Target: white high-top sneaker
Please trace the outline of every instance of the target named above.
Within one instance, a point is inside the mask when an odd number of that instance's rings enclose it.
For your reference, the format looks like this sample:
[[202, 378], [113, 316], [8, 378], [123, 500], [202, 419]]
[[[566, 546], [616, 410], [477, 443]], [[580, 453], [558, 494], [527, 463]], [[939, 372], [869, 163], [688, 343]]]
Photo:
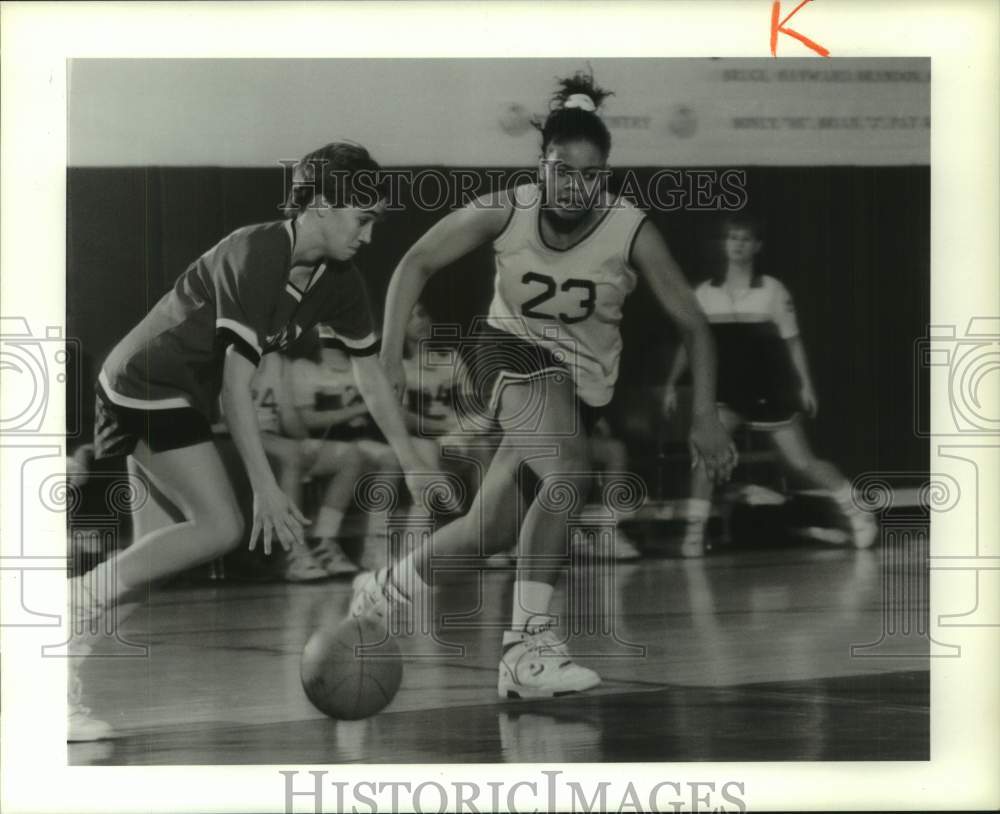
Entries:
[[525, 631], [505, 631], [503, 638], [503, 653], [499, 666], [498, 694], [502, 698], [517, 698], [524, 699], [556, 697], [592, 689], [601, 683], [600, 676], [594, 671], [576, 664], [571, 659], [565, 645], [552, 628], [555, 620], [550, 616], [535, 616], [530, 619]]
[[852, 537], [855, 548], [864, 549], [871, 547], [877, 539], [878, 533], [878, 528], [877, 524], [871, 515], [865, 512], [854, 510], [846, 513], [851, 527]]
[[82, 703], [83, 686], [78, 674], [78, 666], [72, 657], [68, 661], [68, 708], [69, 712], [67, 738], [67, 742], [88, 742], [112, 738], [115, 734], [113, 728], [107, 723], [92, 717], [90, 708]]
[[349, 616], [356, 617], [365, 616], [388, 624], [390, 612], [398, 614], [405, 614], [411, 611], [412, 602], [398, 590], [389, 578], [387, 567], [374, 572], [364, 572], [356, 576], [351, 584], [354, 592], [349, 609]]
[[356, 574], [359, 570], [358, 566], [353, 563], [336, 540], [332, 538], [321, 538], [321, 539], [309, 541], [309, 548], [316, 562], [331, 576], [342, 576], [350, 574]]

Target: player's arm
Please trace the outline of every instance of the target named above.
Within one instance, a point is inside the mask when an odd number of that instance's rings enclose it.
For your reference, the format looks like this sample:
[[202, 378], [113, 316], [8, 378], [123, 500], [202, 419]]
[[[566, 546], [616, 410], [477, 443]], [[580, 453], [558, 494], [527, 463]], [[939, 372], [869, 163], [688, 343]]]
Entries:
[[818, 411], [818, 401], [816, 397], [805, 348], [800, 336], [795, 307], [790, 293], [780, 281], [769, 278], [774, 287], [774, 295], [772, 299], [772, 316], [782, 338], [786, 344], [793, 367], [799, 379], [800, 387], [800, 399], [807, 415], [814, 418]]
[[718, 420], [716, 405], [716, 356], [710, 329], [693, 293], [654, 224], [647, 219], [640, 227], [632, 248], [630, 262], [646, 280], [660, 305], [675, 324], [682, 338], [692, 371], [694, 403], [690, 440], [695, 463], [703, 459], [710, 476], [720, 480], [728, 478], [736, 459], [736, 453], [730, 437]]
[[388, 379], [377, 357], [373, 354], [351, 357], [355, 377], [358, 387], [372, 416], [386, 438], [404, 472], [408, 488], [416, 501], [423, 500], [428, 486], [436, 480], [440, 483], [441, 479], [436, 472], [436, 468], [421, 459], [407, 430], [402, 408]]
[[440, 270], [482, 245], [498, 237], [508, 222], [513, 205], [505, 192], [476, 199], [467, 206], [448, 215], [433, 226], [407, 252], [395, 269], [387, 293], [381, 358], [393, 387], [402, 395], [405, 379], [401, 364], [405, 335], [405, 327], [411, 313], [429, 279]]
[[293, 365], [284, 358], [276, 355], [277, 363], [280, 367], [279, 376], [280, 385], [277, 390], [276, 395], [278, 402], [279, 419], [282, 433], [290, 438], [303, 439], [308, 437], [309, 429], [303, 421], [299, 411], [294, 404], [294, 398]]
[[794, 369], [799, 378], [801, 387], [800, 394], [802, 405], [809, 417], [815, 417], [818, 411], [818, 402], [811, 376], [805, 348], [800, 336], [795, 336], [785, 340]]
[[677, 384], [681, 377], [687, 369], [688, 359], [686, 348], [682, 343], [676, 350], [668, 372], [663, 397], [663, 404], [664, 414], [668, 417], [672, 416], [677, 410]]
[[225, 356], [221, 394], [222, 405], [232, 437], [248, 475], [254, 495], [253, 526], [250, 539], [250, 549], [255, 548], [258, 535], [263, 532], [264, 552], [270, 554], [272, 538], [275, 534], [286, 551], [295, 543], [303, 544], [302, 525], [306, 520], [298, 509], [278, 486], [265, 453], [251, 394], [251, 381], [256, 370], [254, 363], [237, 349], [237, 345], [230, 345]]

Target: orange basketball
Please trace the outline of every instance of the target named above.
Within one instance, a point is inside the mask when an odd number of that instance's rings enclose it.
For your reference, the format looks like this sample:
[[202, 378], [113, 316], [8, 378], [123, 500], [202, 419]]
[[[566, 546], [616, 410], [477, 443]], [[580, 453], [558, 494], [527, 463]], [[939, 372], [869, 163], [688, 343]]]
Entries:
[[349, 618], [334, 627], [322, 627], [315, 631], [306, 644], [301, 658], [301, 681], [306, 695], [317, 709], [334, 719], [355, 720], [371, 716], [382, 710], [392, 701], [400, 686], [402, 678], [402, 661], [398, 645], [388, 637], [380, 624], [363, 618]]

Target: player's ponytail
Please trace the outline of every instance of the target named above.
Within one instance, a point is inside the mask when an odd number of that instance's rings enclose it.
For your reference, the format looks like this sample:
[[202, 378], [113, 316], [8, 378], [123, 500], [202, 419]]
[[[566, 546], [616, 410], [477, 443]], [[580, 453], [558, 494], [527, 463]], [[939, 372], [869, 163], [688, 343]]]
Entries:
[[559, 87], [550, 100], [550, 112], [543, 122], [533, 122], [542, 135], [542, 154], [546, 153], [551, 144], [583, 139], [594, 144], [606, 159], [611, 150], [611, 134], [599, 114], [601, 103], [613, 93], [597, 86], [594, 81], [593, 73], [580, 71], [570, 77], [558, 80]]

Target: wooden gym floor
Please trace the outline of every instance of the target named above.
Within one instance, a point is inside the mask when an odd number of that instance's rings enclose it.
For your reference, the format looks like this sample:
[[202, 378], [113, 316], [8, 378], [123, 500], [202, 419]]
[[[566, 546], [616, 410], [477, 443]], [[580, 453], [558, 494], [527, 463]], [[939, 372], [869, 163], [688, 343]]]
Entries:
[[[929, 758], [929, 670], [925, 632], [926, 598], [913, 589], [899, 600], [886, 586], [899, 584], [901, 574], [919, 588], [926, 549], [920, 545], [907, 554], [804, 545], [779, 549], [731, 552], [695, 561], [650, 558], [616, 565], [603, 594], [581, 568], [559, 593], [571, 625], [581, 601], [614, 602], [613, 624], [603, 631], [576, 630], [571, 652], [603, 675], [604, 685], [592, 693], [549, 701], [505, 701], [495, 694], [500, 632], [509, 610], [511, 573], [495, 570], [471, 577], [439, 600], [447, 623], [437, 640], [461, 647], [461, 655], [441, 656], [428, 636], [402, 637], [406, 659], [403, 686], [392, 704], [375, 718], [335, 723], [313, 709], [302, 693], [298, 674], [300, 649], [320, 619], [341, 617], [350, 597], [349, 580], [305, 585], [224, 582], [170, 587], [159, 591], [121, 627], [121, 642], [109, 637], [82, 666], [86, 703], [119, 731], [117, 740], [69, 746], [69, 762], [74, 765], [423, 763], [434, 762], [577, 762], [824, 760], [925, 760]], [[134, 644], [148, 645], [148, 655], [135, 656]]]

